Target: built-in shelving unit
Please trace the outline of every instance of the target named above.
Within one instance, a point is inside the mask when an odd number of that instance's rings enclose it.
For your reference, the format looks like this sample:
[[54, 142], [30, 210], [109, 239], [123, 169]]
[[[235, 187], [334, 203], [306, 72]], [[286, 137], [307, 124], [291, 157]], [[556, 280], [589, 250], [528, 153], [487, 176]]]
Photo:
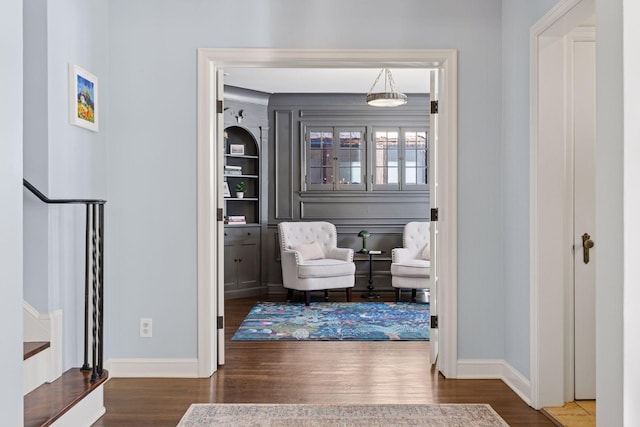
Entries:
[[[225, 129], [224, 179], [229, 189], [229, 196], [225, 198], [225, 222], [230, 226], [255, 225], [260, 223], [260, 160], [258, 143], [253, 135], [243, 127], [237, 126], [230, 126]], [[242, 181], [246, 186], [243, 197], [239, 197], [237, 186]]]

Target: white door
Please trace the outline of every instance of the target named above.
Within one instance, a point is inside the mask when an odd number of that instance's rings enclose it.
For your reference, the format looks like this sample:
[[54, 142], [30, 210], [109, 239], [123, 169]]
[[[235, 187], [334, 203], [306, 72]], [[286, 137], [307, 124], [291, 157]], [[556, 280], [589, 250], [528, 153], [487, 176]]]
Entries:
[[[434, 209], [438, 207], [438, 187], [437, 182], [438, 172], [437, 168], [438, 164], [438, 134], [437, 130], [438, 124], [438, 115], [432, 113], [430, 116], [430, 121], [429, 144], [428, 148], [429, 156], [429, 177], [428, 175], [430, 194], [430, 208]], [[437, 303], [438, 299], [438, 225], [437, 221], [430, 221], [430, 228], [431, 264], [430, 291], [430, 313], [432, 317], [438, 315], [438, 307]], [[432, 324], [430, 330], [430, 357], [431, 363], [437, 365], [438, 347], [438, 329]], [[438, 78], [439, 70], [435, 69], [430, 71], [430, 101], [438, 101]]]
[[[223, 179], [224, 161], [224, 119], [223, 108], [213, 108], [217, 110], [216, 119], [216, 135], [217, 147], [215, 147], [216, 153], [216, 160], [215, 187], [217, 191], [216, 199], [218, 208], [221, 209], [224, 205]], [[220, 215], [217, 222], [217, 275], [217, 295], [216, 314], [217, 318], [224, 317], [224, 222]], [[225, 340], [224, 327], [218, 329], [217, 362], [219, 366], [225, 364]], [[224, 74], [222, 69], [218, 69], [216, 73], [216, 100], [217, 104], [223, 103], [224, 97]]]
[[592, 242], [597, 242], [594, 229], [595, 223], [595, 71], [595, 41], [578, 39], [573, 42], [573, 88], [574, 182], [574, 327], [575, 387], [574, 391], [575, 399], [595, 399], [595, 375], [596, 371], [595, 352], [595, 265], [594, 258], [597, 253], [597, 244], [590, 248]]

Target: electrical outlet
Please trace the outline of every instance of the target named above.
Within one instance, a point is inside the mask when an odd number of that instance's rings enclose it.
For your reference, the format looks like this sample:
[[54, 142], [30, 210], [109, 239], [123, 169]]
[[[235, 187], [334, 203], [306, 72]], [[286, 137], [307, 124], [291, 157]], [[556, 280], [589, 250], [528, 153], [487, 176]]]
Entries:
[[140, 337], [147, 338], [151, 338], [152, 336], [152, 319], [150, 318], [141, 318], [140, 321]]

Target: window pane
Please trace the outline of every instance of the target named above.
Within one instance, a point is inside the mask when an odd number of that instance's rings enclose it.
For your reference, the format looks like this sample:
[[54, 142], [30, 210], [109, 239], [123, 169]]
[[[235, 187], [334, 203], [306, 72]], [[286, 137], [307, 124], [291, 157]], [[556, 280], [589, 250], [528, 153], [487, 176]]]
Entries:
[[339, 173], [338, 184], [360, 184], [362, 173], [362, 159], [364, 159], [364, 147], [362, 141], [363, 135], [361, 131], [338, 131], [340, 146], [338, 152], [338, 171]]
[[404, 132], [405, 142], [404, 181], [408, 185], [427, 184], [428, 170], [427, 133], [423, 131], [408, 131]]
[[376, 146], [374, 164], [375, 164], [375, 184], [397, 184], [398, 180], [398, 131], [375, 131], [375, 144]]
[[333, 182], [332, 172], [332, 168], [321, 167], [319, 168], [310, 168], [309, 173], [310, 171], [309, 181], [310, 179], [310, 184], [332, 184]]
[[332, 152], [333, 140], [333, 135], [332, 131], [320, 130], [309, 131], [308, 137], [309, 143], [309, 184], [332, 184], [333, 178], [333, 174], [332, 170], [333, 164], [333, 156]]
[[310, 149], [309, 161], [309, 165], [312, 167], [318, 167], [322, 165], [323, 159], [323, 154], [321, 150], [317, 150], [313, 149], [311, 151]]

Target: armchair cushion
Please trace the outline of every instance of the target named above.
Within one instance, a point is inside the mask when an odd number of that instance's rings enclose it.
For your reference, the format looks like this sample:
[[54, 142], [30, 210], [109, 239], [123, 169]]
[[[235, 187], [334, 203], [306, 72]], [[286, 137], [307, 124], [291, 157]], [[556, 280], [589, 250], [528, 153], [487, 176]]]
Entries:
[[303, 260], [316, 260], [325, 258], [324, 253], [320, 245], [316, 242], [308, 243], [300, 244], [291, 248], [300, 252]]

